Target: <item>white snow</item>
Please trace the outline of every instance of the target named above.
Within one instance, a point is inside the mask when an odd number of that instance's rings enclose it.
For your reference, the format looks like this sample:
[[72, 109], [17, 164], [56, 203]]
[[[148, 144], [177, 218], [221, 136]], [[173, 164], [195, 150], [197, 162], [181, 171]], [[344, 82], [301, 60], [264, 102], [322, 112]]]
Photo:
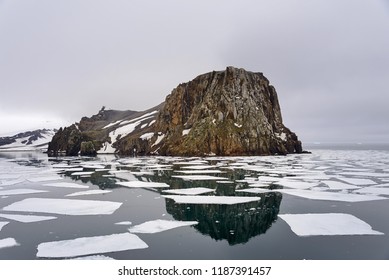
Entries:
[[24, 223], [28, 223], [42, 221], [55, 219], [58, 217], [48, 216], [25, 215], [7, 214], [0, 214], [0, 217], [11, 220], [13, 220]]
[[228, 178], [212, 176], [208, 175], [175, 175], [171, 177], [178, 178], [188, 181], [203, 180], [228, 180]]
[[65, 195], [68, 197], [75, 196], [90, 195], [103, 194], [113, 192], [109, 190], [90, 190], [88, 191], [84, 191], [76, 192], [71, 194]]
[[340, 201], [347, 202], [353, 202], [370, 201], [386, 199], [387, 198], [377, 196], [367, 195], [362, 195], [345, 193], [333, 192], [322, 191], [302, 190], [297, 190], [289, 189], [291, 190], [281, 189], [276, 190], [279, 192], [301, 197], [309, 199], [318, 200]]
[[159, 132], [158, 135], [157, 139], [153, 145], [152, 143], [152, 147], [153, 147], [157, 145], [164, 139], [165, 135], [163, 134], [159, 135], [161, 134]]
[[86, 185], [84, 185], [73, 183], [63, 182], [60, 182], [56, 183], [50, 183], [44, 184], [44, 186], [57, 187], [70, 188], [72, 188], [85, 189], [90, 187]]
[[191, 129], [184, 129], [182, 132], [182, 136], [188, 135]]
[[124, 120], [119, 120], [117, 121], [116, 121], [105, 126], [102, 128], [105, 129], [111, 127], [117, 124], [118, 124]]
[[9, 223], [10, 222], [6, 222], [0, 221], [0, 231], [1, 231], [3, 227]]
[[155, 233], [164, 231], [184, 226], [189, 226], [198, 224], [198, 222], [196, 221], [181, 221], [163, 220], [157, 219], [159, 220], [150, 221], [137, 225], [129, 229], [130, 232], [135, 233]]
[[187, 169], [200, 170], [205, 170], [210, 168], [214, 168], [216, 167], [211, 165], [195, 164], [197, 165], [192, 165], [180, 167], [183, 169]]
[[357, 185], [370, 185], [375, 184], [377, 183], [369, 179], [353, 178], [346, 178], [340, 177], [337, 179], [339, 179], [347, 183]]
[[39, 198], [30, 198], [17, 202], [3, 208], [3, 210], [9, 211], [30, 212], [35, 212], [50, 213], [68, 215], [106, 215], [111, 214], [117, 210], [121, 205], [122, 203], [106, 201], [83, 200], [61, 199]]
[[156, 122], [156, 120], [151, 121], [148, 125], [149, 126], [150, 126]]
[[11, 189], [9, 190], [0, 190], [0, 195], [8, 195], [6, 196], [13, 195], [31, 194], [39, 193], [43, 193], [48, 191], [41, 190], [27, 189]]
[[116, 184], [127, 187], [134, 188], [164, 188], [169, 187], [169, 185], [165, 183], [153, 182], [135, 181], [131, 181], [127, 182], [120, 182], [116, 183]]
[[148, 245], [137, 236], [130, 233], [123, 233], [119, 234], [115, 234], [102, 236], [85, 237], [69, 240], [55, 241], [38, 244], [38, 248], [37, 257], [52, 258], [58, 258], [80, 256], [93, 254], [113, 252], [148, 248]]
[[239, 128], [243, 127], [242, 126], [241, 124], [235, 123], [234, 124], [235, 126]]
[[249, 197], [227, 196], [194, 196], [166, 195], [161, 196], [169, 199], [173, 199], [176, 203], [183, 204], [226, 204], [228, 205], [244, 203], [256, 201], [258, 201], [261, 199], [258, 197]]
[[154, 135], [154, 133], [152, 132], [148, 133], [146, 133], [140, 136], [139, 138], [143, 140], [150, 140]]
[[199, 188], [193, 188], [179, 189], [165, 190], [162, 192], [175, 194], [182, 195], [197, 195], [207, 193], [214, 192], [214, 190], [209, 188], [197, 187]]
[[322, 214], [287, 214], [277, 215], [290, 225], [293, 232], [299, 236], [309, 236], [332, 235], [382, 235], [384, 233], [373, 230], [370, 225], [354, 216], [349, 214], [337, 213], [326, 213]]
[[0, 239], [0, 249], [5, 248], [12, 247], [20, 245], [21, 244], [18, 244], [16, 240], [13, 238], [7, 238], [3, 239]]

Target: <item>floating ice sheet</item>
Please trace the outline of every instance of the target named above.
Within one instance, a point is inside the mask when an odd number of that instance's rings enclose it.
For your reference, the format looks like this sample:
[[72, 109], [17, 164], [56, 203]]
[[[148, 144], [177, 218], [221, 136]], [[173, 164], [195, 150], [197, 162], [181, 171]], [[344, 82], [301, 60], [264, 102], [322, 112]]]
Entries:
[[317, 200], [342, 201], [343, 202], [355, 202], [370, 201], [386, 199], [387, 198], [371, 195], [363, 195], [353, 194], [334, 192], [321, 191], [305, 190], [294, 190], [278, 189], [277, 191], [291, 195]]
[[248, 189], [240, 189], [235, 191], [238, 192], [244, 192], [258, 194], [272, 192], [276, 191], [275, 190], [271, 190], [262, 188], [250, 188]]
[[48, 192], [43, 190], [27, 189], [10, 189], [8, 190], [0, 190], [0, 194], [1, 196], [4, 195], [8, 196], [11, 195], [15, 195], [30, 194], [41, 193]]
[[165, 183], [153, 182], [135, 181], [131, 181], [127, 182], [120, 182], [116, 183], [116, 184], [127, 187], [134, 188], [165, 188], [169, 187], [169, 185]]
[[132, 222], [130, 221], [125, 221], [116, 223], [114, 224], [118, 225], [132, 225]]
[[6, 222], [0, 221], [0, 231], [1, 231], [3, 227], [9, 223], [10, 222]]
[[19, 244], [17, 242], [14, 238], [4, 238], [6, 239], [1, 239], [0, 242], [0, 249], [10, 247], [18, 246]]
[[113, 252], [148, 248], [148, 245], [137, 236], [130, 233], [122, 233], [120, 234], [115, 234], [103, 236], [85, 237], [69, 240], [56, 241], [43, 243], [39, 244], [38, 247], [37, 257], [46, 258], [58, 258], [71, 257], [95, 254]]
[[214, 190], [209, 188], [198, 187], [200, 188], [194, 188], [180, 189], [168, 190], [164, 190], [164, 192], [169, 193], [181, 195], [196, 195], [213, 192], [214, 192]]
[[369, 179], [355, 178], [346, 178], [340, 177], [337, 179], [339, 179], [347, 183], [357, 185], [372, 185], [377, 183]]
[[384, 233], [373, 230], [370, 225], [352, 215], [340, 213], [326, 213], [322, 214], [289, 214], [277, 215], [290, 225], [293, 232], [299, 236], [307, 236], [330, 235], [382, 235]]
[[228, 178], [214, 176], [206, 175], [175, 175], [171, 177], [178, 178], [189, 181], [202, 180], [228, 180]]
[[326, 184], [330, 189], [337, 190], [357, 189], [361, 187], [353, 185], [352, 185], [341, 182], [335, 181], [322, 181], [322, 183]]
[[13, 220], [24, 223], [28, 223], [42, 221], [55, 219], [58, 217], [48, 216], [25, 215], [7, 214], [0, 214], [0, 217], [11, 220]]
[[367, 187], [353, 191], [356, 193], [367, 194], [384, 195], [389, 195], [389, 188], [381, 187]]
[[56, 214], [71, 215], [104, 215], [111, 214], [115, 211], [120, 207], [122, 203], [106, 201], [84, 200], [62, 199], [36, 198], [30, 198], [17, 202], [3, 208], [3, 210], [9, 211], [32, 212], [52, 213]]
[[176, 171], [177, 173], [188, 174], [215, 174], [224, 173], [223, 171], [219, 170], [212, 170], [205, 169], [201, 170], [184, 170]]
[[192, 196], [168, 195], [164, 195], [162, 196], [169, 199], [173, 199], [176, 203], [183, 204], [228, 204], [228, 205], [244, 203], [256, 201], [258, 201], [261, 199], [258, 197], [249, 197], [227, 196]]
[[53, 181], [62, 180], [63, 178], [59, 176], [46, 176], [42, 177], [32, 177], [28, 178], [28, 181], [33, 182], [38, 182]]
[[88, 191], [83, 191], [72, 193], [65, 196], [69, 197], [74, 196], [91, 195], [102, 194], [113, 192], [109, 190], [90, 190]]
[[44, 186], [59, 187], [70, 188], [74, 188], [85, 189], [90, 187], [86, 185], [84, 185], [73, 183], [63, 182], [60, 182], [56, 183], [50, 183], [44, 184]]
[[274, 182], [274, 184], [281, 185], [284, 187], [296, 189], [308, 189], [314, 187], [318, 185], [317, 183], [313, 183], [297, 181], [294, 181], [286, 179], [281, 179], [281, 180]]
[[155, 233], [164, 231], [184, 226], [189, 226], [198, 224], [198, 222], [196, 221], [181, 221], [163, 220], [157, 219], [159, 220], [150, 221], [137, 225], [129, 229], [130, 232], [135, 233]]

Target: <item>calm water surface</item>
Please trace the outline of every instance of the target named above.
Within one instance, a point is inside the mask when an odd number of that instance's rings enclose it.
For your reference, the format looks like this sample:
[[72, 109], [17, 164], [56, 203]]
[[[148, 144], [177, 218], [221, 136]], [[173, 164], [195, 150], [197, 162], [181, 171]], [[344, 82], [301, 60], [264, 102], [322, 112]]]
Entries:
[[[0, 252], [0, 259], [36, 259], [39, 244], [55, 241], [72, 240], [83, 237], [104, 236], [129, 232], [132, 227], [150, 221], [160, 220], [177, 221], [197, 221], [196, 225], [179, 227], [155, 233], [135, 233], [149, 248], [108, 252], [103, 250], [96, 254], [115, 259], [389, 259], [389, 221], [387, 217], [389, 210], [388, 190], [389, 186], [389, 152], [384, 149], [314, 149], [311, 154], [264, 157], [225, 157], [191, 158], [166, 157], [122, 158], [111, 155], [102, 155], [95, 158], [77, 157], [48, 158], [44, 153], [0, 153], [0, 216]], [[309, 213], [344, 213], [356, 217], [381, 234], [362, 234], [328, 235], [322, 234], [303, 236], [296, 234], [288, 223], [278, 215], [287, 214], [304, 214]], [[89, 200], [120, 202], [121, 206], [111, 214], [85, 215], [71, 215], [27, 210], [7, 210], [7, 207], [29, 198], [47, 198], [81, 200], [88, 204]], [[234, 204], [178, 203], [173, 199], [164, 196], [173, 194], [164, 191], [188, 189], [207, 188], [212, 192], [195, 195], [203, 198], [208, 196], [233, 197], [255, 197], [260, 199], [251, 202]], [[327, 199], [315, 199], [283, 192], [283, 190], [302, 190], [314, 193], [323, 192], [383, 198], [356, 202]], [[168, 187], [133, 188], [124, 186], [117, 183], [135, 181], [167, 183]], [[26, 223], [14, 219], [8, 214], [28, 216], [52, 216], [56, 219]], [[82, 189], [49, 186], [60, 182], [76, 183], [86, 188]], [[79, 191], [106, 190], [111, 192], [68, 196]], [[341, 182], [343, 188], [331, 188], [325, 182]], [[25, 189], [47, 191], [38, 193], [24, 193]], [[8, 244], [11, 237], [16, 243], [15, 247]], [[76, 253], [75, 257], [91, 254]], [[1, 247], [2, 240], [8, 245]], [[16, 190], [20, 193], [8, 192]]]

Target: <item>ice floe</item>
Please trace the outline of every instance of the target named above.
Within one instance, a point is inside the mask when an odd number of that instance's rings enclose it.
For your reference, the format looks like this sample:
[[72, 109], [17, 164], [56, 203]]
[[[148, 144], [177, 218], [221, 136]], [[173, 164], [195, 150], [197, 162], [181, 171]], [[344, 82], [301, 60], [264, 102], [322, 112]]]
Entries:
[[347, 184], [342, 182], [334, 181], [322, 181], [322, 183], [326, 184], [330, 189], [335, 190], [340, 190], [357, 189], [361, 187], [359, 186], [358, 186]]
[[8, 214], [4, 214], [0, 213], [0, 217], [10, 220], [12, 220], [24, 223], [29, 223], [55, 219], [58, 217], [50, 216], [44, 216], [28, 215], [24, 215]]
[[354, 193], [368, 194], [383, 195], [389, 195], [389, 188], [381, 187], [366, 187], [354, 191]]
[[206, 175], [174, 175], [171, 177], [178, 178], [188, 181], [203, 180], [228, 180], [228, 178], [214, 176]]
[[28, 178], [28, 181], [33, 182], [38, 182], [53, 181], [62, 180], [63, 178], [59, 176], [44, 176], [40, 177], [32, 177]]
[[169, 185], [165, 183], [153, 182], [135, 181], [131, 181], [127, 182], [119, 182], [115, 184], [131, 188], [165, 188], [169, 187]]
[[69, 197], [74, 196], [91, 195], [102, 194], [113, 192], [109, 190], [90, 190], [88, 191], [83, 191], [72, 193], [65, 196]]
[[0, 190], [0, 195], [3, 196], [15, 195], [32, 194], [48, 192], [43, 190], [27, 189], [10, 189], [8, 190]]
[[86, 237], [68, 240], [56, 241], [48, 242], [39, 244], [38, 247], [37, 257], [44, 258], [59, 258], [79, 256], [113, 252], [148, 248], [148, 245], [136, 235], [129, 233], [123, 233], [119, 234], [115, 234], [102, 236]]
[[57, 187], [70, 188], [72, 188], [85, 189], [90, 187], [86, 185], [84, 185], [73, 183], [63, 182], [60, 182], [56, 183], [50, 183], [44, 184], [44, 186]]
[[228, 196], [194, 196], [186, 195], [188, 196], [174, 195], [163, 195], [162, 197], [170, 199], [173, 199], [176, 203], [183, 204], [228, 204], [226, 205], [238, 204], [256, 201], [258, 201], [261, 199], [258, 197], [250, 197]]
[[159, 220], [150, 221], [140, 224], [130, 228], [129, 231], [132, 233], [155, 233], [164, 231], [184, 226], [189, 226], [198, 224], [198, 222], [196, 221], [179, 221], [165, 220], [157, 219]]
[[272, 192], [276, 191], [274, 190], [272, 190], [260, 188], [250, 188], [248, 189], [240, 189], [235, 191], [238, 192], [244, 192], [258, 194]]
[[318, 183], [303, 182], [299, 181], [295, 181], [283, 178], [275, 182], [274, 183], [274, 184], [281, 185], [284, 187], [296, 189], [308, 189], [314, 187], [318, 185]]
[[6, 222], [0, 221], [0, 231], [1, 231], [3, 227], [9, 223], [10, 222]]
[[13, 238], [6, 238], [4, 239], [0, 239], [0, 249], [5, 248], [17, 246], [21, 245]]
[[193, 188], [179, 189], [165, 190], [162, 192], [175, 194], [182, 195], [198, 195], [206, 193], [214, 192], [214, 189], [207, 188], [201, 187], [197, 187], [199, 188]]
[[349, 178], [339, 177], [338, 179], [350, 184], [359, 185], [357, 186], [364, 185], [372, 185], [377, 183], [371, 180], [371, 179], [353, 178]]
[[91, 175], [95, 172], [93, 171], [82, 171], [78, 172], [75, 172], [71, 173], [71, 176], [78, 176]]
[[130, 221], [124, 221], [115, 223], [117, 225], [132, 225], [132, 222]]
[[320, 214], [282, 214], [278, 216], [288, 223], [294, 233], [299, 236], [309, 236], [332, 235], [383, 235], [383, 233], [372, 229], [370, 225], [354, 216], [349, 214], [337, 213], [322, 213]]
[[35, 212], [50, 213], [68, 215], [107, 215], [111, 214], [115, 211], [120, 207], [122, 203], [116, 202], [105, 201], [85, 200], [61, 199], [39, 198], [29, 198], [18, 202], [16, 202], [3, 208], [3, 210], [7, 211], [30, 212]]
[[340, 201], [345, 202], [355, 202], [370, 201], [386, 199], [387, 198], [371, 195], [365, 195], [345, 193], [334, 192], [322, 191], [304, 190], [282, 189], [277, 189], [278, 192], [284, 193], [309, 199], [318, 200]]

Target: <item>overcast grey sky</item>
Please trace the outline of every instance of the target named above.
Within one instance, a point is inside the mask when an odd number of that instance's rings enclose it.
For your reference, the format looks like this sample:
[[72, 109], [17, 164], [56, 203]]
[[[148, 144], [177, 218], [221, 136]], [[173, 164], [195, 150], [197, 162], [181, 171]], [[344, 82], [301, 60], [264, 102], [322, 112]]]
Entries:
[[163, 102], [166, 95], [181, 82], [186, 82], [203, 73], [223, 69], [230, 65], [256, 72], [263, 72], [277, 90], [285, 124], [305, 142], [389, 142], [389, 3], [385, 0], [244, 0], [235, 1], [217, 0], [112, 1], [92, 0], [88, 1], [70, 0], [57, 1], [47, 0], [24, 1], [14, 0], [0, 0], [0, 135], [38, 127], [56, 127], [78, 121], [81, 117], [93, 115], [104, 105], [108, 108], [123, 110], [144, 110]]

